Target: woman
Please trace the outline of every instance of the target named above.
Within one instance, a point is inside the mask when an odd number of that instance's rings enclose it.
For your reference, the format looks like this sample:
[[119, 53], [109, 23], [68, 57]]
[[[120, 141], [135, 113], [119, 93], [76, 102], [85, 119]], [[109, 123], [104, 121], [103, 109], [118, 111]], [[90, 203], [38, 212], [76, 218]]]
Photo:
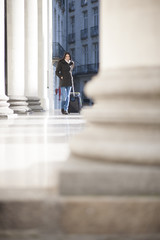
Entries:
[[71, 60], [71, 56], [69, 52], [66, 52], [64, 55], [64, 56], [58, 63], [56, 70], [56, 74], [60, 79], [60, 85], [61, 89], [62, 101], [61, 110], [62, 114], [68, 114], [68, 110], [70, 98], [70, 93], [72, 85], [72, 71], [74, 66], [74, 62], [72, 61]]

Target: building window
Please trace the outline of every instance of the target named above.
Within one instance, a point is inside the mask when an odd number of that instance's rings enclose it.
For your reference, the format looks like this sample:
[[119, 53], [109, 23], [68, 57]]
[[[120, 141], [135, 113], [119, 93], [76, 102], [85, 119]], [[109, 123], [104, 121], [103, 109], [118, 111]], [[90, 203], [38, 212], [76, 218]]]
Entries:
[[75, 33], [72, 33], [68, 35], [68, 42], [69, 44], [74, 43], [75, 43]]
[[88, 13], [89, 12], [85, 11], [83, 13], [83, 29], [81, 31], [81, 39], [83, 40], [88, 38]]
[[62, 0], [62, 9], [64, 12], [65, 8], [65, 0]]
[[63, 32], [64, 34], [63, 27], [63, 21], [61, 21], [61, 43], [63, 43], [64, 39]]
[[91, 37], [95, 37], [99, 35], [98, 30], [99, 32], [98, 28], [99, 20], [98, 22], [99, 17], [98, 12], [98, 7], [94, 8], [93, 9], [93, 27], [90, 28], [91, 33]]
[[83, 64], [86, 65], [88, 64], [88, 45], [83, 45]]
[[84, 40], [88, 38], [88, 29], [85, 29], [81, 30], [81, 40]]
[[71, 33], [74, 33], [75, 31], [75, 17], [73, 16], [70, 18], [71, 22]]
[[94, 64], [98, 64], [99, 60], [99, 50], [98, 43], [94, 43], [93, 46], [93, 62]]
[[91, 32], [90, 33], [91, 37], [97, 37], [99, 35], [98, 30], [98, 26], [95, 26], [90, 28]]
[[57, 40], [57, 16], [56, 9], [54, 9], [54, 35], [53, 33], [54, 42], [58, 41]]
[[70, 49], [70, 53], [73, 61], [75, 61], [75, 48], [71, 48], [73, 49]]
[[87, 5], [88, 4], [88, 0], [81, 0], [81, 5], [82, 7]]
[[88, 12], [86, 11], [83, 12], [83, 17], [84, 29], [88, 28]]
[[75, 11], [75, 1], [71, 1], [69, 4], [69, 12]]
[[65, 0], [58, 0], [59, 6], [62, 10], [63, 12], [65, 9]]
[[98, 7], [94, 8], [93, 9], [93, 26], [98, 26]]
[[58, 14], [58, 41], [60, 44], [60, 16]]

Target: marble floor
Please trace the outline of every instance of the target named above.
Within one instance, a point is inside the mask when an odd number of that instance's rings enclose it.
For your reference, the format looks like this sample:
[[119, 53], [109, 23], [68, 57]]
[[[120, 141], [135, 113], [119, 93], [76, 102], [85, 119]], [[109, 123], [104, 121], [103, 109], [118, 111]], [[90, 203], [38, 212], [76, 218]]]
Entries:
[[76, 134], [83, 130], [85, 126], [85, 121], [81, 115], [77, 114], [63, 115], [58, 110], [54, 112], [48, 112], [34, 113], [27, 115], [19, 115], [15, 118], [6, 120], [0, 120], [0, 188], [19, 188], [30, 187], [39, 188], [55, 186], [56, 184], [56, 170], [60, 165], [66, 161], [69, 155], [69, 140]]

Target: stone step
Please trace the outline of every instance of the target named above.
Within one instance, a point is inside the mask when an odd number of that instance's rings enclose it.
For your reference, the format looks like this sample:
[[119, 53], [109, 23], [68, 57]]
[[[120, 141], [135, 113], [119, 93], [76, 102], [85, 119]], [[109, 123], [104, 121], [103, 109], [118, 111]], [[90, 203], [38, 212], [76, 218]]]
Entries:
[[3, 240], [47, 240], [158, 240], [160, 239], [160, 235], [142, 235], [138, 236], [122, 235], [85, 235], [65, 234], [43, 234], [37, 231], [30, 230], [28, 231], [0, 231], [0, 239]]
[[[82, 236], [86, 235], [109, 236], [122, 236], [139, 237], [145, 235], [151, 235], [160, 236], [160, 197], [152, 197], [110, 196], [101, 196], [65, 197], [59, 196], [51, 190], [47, 190], [45, 191], [39, 190], [25, 191], [27, 190], [5, 192], [5, 190], [0, 192], [0, 232], [13, 231], [36, 231], [40, 234], [48, 234], [52, 235], [61, 234]], [[150, 240], [158, 239], [156, 238], [151, 238]]]
[[68, 161], [67, 164], [62, 167], [59, 176], [59, 191], [61, 195], [123, 195], [160, 195], [160, 167], [146, 166], [140, 165], [114, 164], [92, 163], [84, 161]]

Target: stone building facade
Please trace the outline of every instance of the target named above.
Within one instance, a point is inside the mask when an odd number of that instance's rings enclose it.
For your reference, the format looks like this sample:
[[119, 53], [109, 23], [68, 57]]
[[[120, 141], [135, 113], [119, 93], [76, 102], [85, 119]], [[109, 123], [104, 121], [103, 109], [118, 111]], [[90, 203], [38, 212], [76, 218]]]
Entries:
[[67, 48], [70, 52], [75, 62], [75, 68], [73, 73], [74, 75], [75, 89], [80, 92], [84, 105], [85, 103], [89, 104], [91, 103], [84, 94], [84, 86], [92, 77], [94, 75], [98, 72], [99, 64], [99, 0], [84, 0], [78, 1], [68, 0], [68, 12], [67, 16], [68, 28], [68, 43]]
[[[86, 97], [83, 90], [86, 83], [91, 79], [93, 75], [97, 74], [99, 67], [99, 0], [83, 0], [79, 1], [67, 0], [63, 2], [64, 5], [59, 3], [62, 1], [53, 0], [53, 42], [55, 42], [55, 38], [57, 43], [56, 51], [53, 47], [53, 55], [55, 55], [55, 51], [57, 56], [53, 58], [53, 70], [54, 86], [55, 90], [58, 90], [59, 84], [59, 80], [55, 74], [55, 69], [57, 62], [62, 56], [65, 50], [70, 52], [73, 59], [75, 63], [75, 67], [73, 72], [74, 80], [75, 90], [81, 93], [82, 100], [84, 104], [92, 104], [91, 100]], [[60, 100], [58, 92], [54, 92], [55, 96], [55, 108], [60, 108]], [[62, 11], [62, 6], [64, 7]]]

